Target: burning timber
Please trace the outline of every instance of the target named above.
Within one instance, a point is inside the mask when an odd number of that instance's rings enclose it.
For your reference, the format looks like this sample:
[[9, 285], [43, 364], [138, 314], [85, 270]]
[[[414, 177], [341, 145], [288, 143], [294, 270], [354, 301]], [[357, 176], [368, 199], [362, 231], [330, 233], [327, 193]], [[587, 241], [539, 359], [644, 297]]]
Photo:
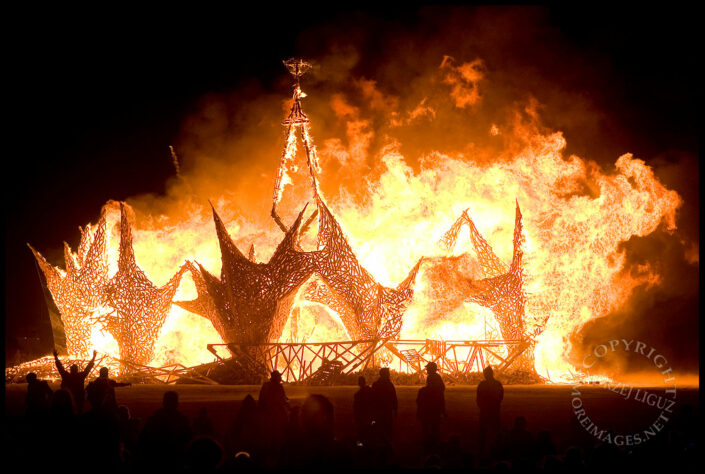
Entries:
[[467, 225], [470, 231], [470, 236], [482, 269], [482, 279], [469, 282], [469, 289], [466, 299], [491, 309], [496, 317], [503, 340], [519, 340], [524, 348], [514, 367], [527, 372], [534, 372], [533, 340], [543, 329], [547, 321], [545, 319], [532, 334], [525, 334], [525, 310], [526, 298], [523, 288], [522, 246], [524, 241], [522, 229], [522, 215], [517, 201], [516, 206], [513, 242], [513, 256], [511, 264], [507, 266], [497, 257], [492, 248], [479, 232], [466, 209], [440, 241], [440, 245], [448, 251], [452, 250], [457, 241], [458, 235], [463, 225]]
[[[123, 374], [150, 373], [168, 377], [178, 369], [148, 367], [154, 356], [154, 347], [184, 273], [190, 272], [197, 291], [196, 300], [173, 302], [180, 307], [209, 320], [225, 344], [209, 344], [208, 348], [216, 357], [216, 362], [201, 369], [178, 367], [183, 380], [199, 379], [196, 375], [233, 369], [240, 376], [222, 379], [232, 382], [257, 379], [276, 367], [282, 369], [287, 381], [303, 383], [329, 383], [376, 366], [376, 353], [389, 365], [399, 364], [399, 372], [421, 373], [426, 362], [437, 362], [442, 372], [454, 381], [469, 380], [489, 363], [498, 368], [534, 375], [533, 341], [546, 324], [545, 319], [532, 334], [526, 331], [523, 280], [523, 242], [522, 215], [517, 201], [511, 265], [501, 262], [465, 210], [439, 242], [448, 253], [454, 248], [461, 228], [466, 224], [481, 268], [480, 278], [465, 278], [461, 299], [492, 309], [500, 333], [485, 341], [400, 340], [404, 313], [413, 299], [416, 276], [427, 260], [422, 256], [397, 287], [384, 287], [360, 264], [338, 220], [328, 207], [318, 185], [319, 165], [307, 115], [302, 111], [300, 78], [311, 66], [299, 59], [284, 62], [296, 80], [292, 108], [283, 124], [287, 127], [286, 142], [275, 182], [271, 216], [284, 235], [269, 262], [256, 262], [253, 246], [247, 257], [239, 250], [213, 206], [212, 211], [222, 262], [219, 279], [196, 261], [186, 261], [164, 286], [158, 289], [136, 263], [125, 205], [120, 203], [120, 242], [117, 272], [110, 278], [106, 244], [106, 222], [105, 209], [97, 225], [83, 230], [76, 255], [65, 243], [66, 271], [54, 266], [30, 246], [44, 277], [51, 301], [58, 307], [69, 356], [87, 358], [94, 328], [109, 332], [117, 342], [120, 356], [112, 358]], [[338, 317], [351, 341], [308, 343], [278, 343], [295, 305], [301, 301], [320, 304]], [[315, 210], [304, 222], [306, 204], [290, 228], [284, 224], [277, 210], [294, 163], [299, 135], [305, 149]], [[317, 217], [318, 225], [316, 250], [303, 251], [299, 241]], [[226, 359], [213, 347], [222, 345], [232, 357]]]
[[65, 245], [66, 271], [62, 270], [49, 264], [44, 257], [30, 246], [43, 273], [54, 301], [59, 309], [64, 327], [67, 350], [71, 356], [88, 357], [91, 326], [97, 325], [111, 334], [117, 342], [120, 352], [120, 358], [131, 363], [147, 364], [152, 360], [155, 343], [160, 330], [164, 323], [182, 276], [187, 269], [184, 265], [162, 288], [156, 287], [136, 263], [132, 242], [132, 235], [124, 204], [120, 204], [120, 241], [118, 271], [112, 278], [108, 279], [105, 233], [106, 223], [104, 211], [95, 231], [89, 227], [83, 231], [77, 256]]
[[211, 274], [200, 265], [190, 267], [198, 292], [198, 300], [176, 303], [180, 306], [209, 319], [224, 340], [248, 344], [254, 344], [272, 340], [278, 340], [290, 313], [296, 292], [315, 269], [314, 256], [298, 249], [297, 237], [304, 210], [300, 214], [279, 245], [268, 263], [256, 263], [244, 256], [233, 242], [214, 208], [213, 215], [221, 251], [222, 263], [220, 280]]

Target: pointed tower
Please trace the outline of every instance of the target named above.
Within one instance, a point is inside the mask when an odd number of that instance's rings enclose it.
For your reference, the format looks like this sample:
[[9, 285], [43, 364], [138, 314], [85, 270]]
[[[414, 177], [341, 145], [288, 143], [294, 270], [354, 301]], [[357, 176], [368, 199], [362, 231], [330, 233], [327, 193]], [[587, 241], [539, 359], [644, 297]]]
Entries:
[[277, 213], [277, 205], [281, 199], [284, 187], [289, 181], [287, 173], [296, 153], [297, 136], [300, 136], [305, 150], [313, 195], [318, 207], [302, 227], [300, 234], [305, 232], [317, 215], [319, 220], [317, 252], [310, 252], [314, 256], [315, 276], [304, 287], [304, 298], [309, 301], [324, 304], [339, 315], [350, 337], [354, 339], [385, 339], [398, 337], [402, 324], [402, 316], [413, 295], [413, 285], [421, 260], [413, 268], [406, 279], [397, 288], [390, 288], [380, 285], [365, 268], [361, 266], [346, 238], [340, 225], [328, 208], [319, 192], [317, 174], [320, 170], [316, 150], [311, 138], [310, 121], [302, 109], [301, 101], [306, 95], [300, 88], [300, 78], [313, 67], [311, 63], [293, 58], [283, 62], [295, 80], [292, 104], [288, 117], [282, 122], [287, 128], [286, 141], [275, 184], [271, 215], [284, 233], [288, 231]]
[[106, 301], [111, 311], [94, 318], [104, 325], [117, 342], [120, 350], [120, 358], [126, 361], [144, 365], [149, 364], [153, 358], [155, 345], [161, 329], [165, 322], [175, 294], [179, 286], [183, 273], [187, 270], [186, 265], [182, 266], [163, 287], [156, 287], [136, 262], [133, 247], [132, 230], [128, 221], [124, 203], [120, 203], [121, 216], [120, 223], [120, 243], [118, 265], [118, 270], [105, 287]]
[[[274, 187], [273, 200], [271, 215], [282, 231], [286, 233], [289, 229], [283, 222], [277, 212], [277, 206], [281, 199], [286, 185], [291, 183], [288, 170], [292, 167], [296, 153], [297, 141], [297, 134], [301, 138], [306, 154], [309, 173], [314, 197], [319, 195], [317, 174], [320, 170], [315, 146], [312, 141], [310, 129], [310, 121], [302, 109], [301, 99], [307, 96], [301, 89], [300, 84], [301, 77], [312, 68], [311, 64], [301, 59], [292, 58], [283, 62], [295, 80], [292, 104], [289, 115], [281, 124], [287, 127], [286, 136], [286, 144], [282, 154]], [[315, 212], [304, 225], [302, 231], [306, 229], [314, 217]]]

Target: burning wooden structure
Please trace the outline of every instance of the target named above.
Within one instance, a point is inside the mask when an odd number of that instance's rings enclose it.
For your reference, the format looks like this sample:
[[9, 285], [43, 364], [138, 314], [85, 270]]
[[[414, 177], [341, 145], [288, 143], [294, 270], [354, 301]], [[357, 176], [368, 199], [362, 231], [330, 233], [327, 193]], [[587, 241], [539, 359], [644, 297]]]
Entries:
[[471, 281], [467, 300], [491, 309], [498, 323], [502, 338], [507, 341], [518, 341], [521, 352], [514, 366], [529, 372], [534, 372], [533, 341], [536, 333], [530, 335], [525, 332], [525, 310], [526, 298], [523, 287], [523, 267], [522, 263], [524, 239], [522, 229], [522, 215], [517, 201], [516, 206], [513, 242], [513, 255], [511, 264], [508, 266], [498, 258], [489, 244], [480, 233], [466, 209], [441, 239], [440, 245], [448, 251], [452, 250], [456, 243], [461, 228], [465, 225], [469, 228], [470, 236], [482, 270], [482, 279]]
[[[443, 373], [459, 375], [492, 363], [502, 370], [512, 365], [533, 372], [532, 338], [524, 331], [523, 250], [522, 216], [517, 202], [511, 265], [501, 262], [465, 211], [440, 241], [448, 252], [454, 247], [461, 228], [467, 224], [482, 271], [482, 278], [470, 281], [466, 300], [491, 308], [498, 322], [502, 338], [489, 341], [400, 341], [404, 313], [413, 296], [415, 279], [425, 258], [421, 257], [405, 279], [395, 287], [384, 287], [358, 261], [339, 222], [328, 208], [318, 186], [318, 160], [310, 129], [310, 122], [301, 105], [300, 77], [310, 68], [310, 64], [294, 59], [284, 62], [296, 80], [291, 110], [283, 124], [287, 127], [286, 140], [274, 188], [271, 216], [285, 235], [268, 263], [256, 262], [252, 247], [247, 257], [237, 247], [214, 208], [212, 210], [222, 263], [219, 279], [198, 263], [187, 261], [162, 288], [157, 288], [136, 264], [125, 207], [121, 204], [120, 245], [117, 274], [109, 278], [106, 254], [106, 222], [104, 213], [97, 225], [83, 230], [77, 255], [65, 244], [66, 271], [52, 266], [36, 250], [32, 249], [46, 281], [47, 287], [60, 312], [66, 335], [68, 353], [85, 358], [92, 348], [87, 346], [94, 324], [108, 331], [119, 344], [121, 367], [129, 371], [150, 363], [155, 343], [183, 274], [190, 271], [198, 294], [196, 300], [175, 302], [178, 306], [208, 319], [221, 337], [230, 354], [259, 375], [280, 367], [287, 381], [324, 380], [334, 373], [345, 373], [375, 364], [375, 353], [383, 349], [411, 371], [422, 371], [426, 362], [436, 362]], [[339, 317], [351, 341], [310, 343], [278, 343], [297, 298], [326, 306]], [[303, 143], [316, 210], [304, 221], [306, 205], [290, 227], [286, 226], [277, 211], [296, 152], [297, 135]], [[317, 216], [318, 226], [316, 250], [304, 251], [299, 242]], [[209, 349], [222, 361], [220, 356], [210, 344]]]
[[77, 255], [72, 253], [68, 245], [64, 243], [66, 271], [53, 266], [38, 252], [30, 246], [46, 280], [46, 284], [60, 313], [64, 328], [67, 351], [72, 356], [87, 358], [92, 348], [88, 347], [92, 328], [96, 326], [110, 333], [118, 344], [121, 359], [129, 363], [147, 365], [152, 360], [154, 348], [159, 332], [164, 323], [182, 276], [187, 269], [184, 265], [162, 288], [156, 287], [136, 263], [132, 242], [132, 235], [125, 208], [121, 203], [119, 260], [117, 272], [109, 278], [106, 245], [106, 217], [104, 211], [96, 228], [82, 229], [82, 236]]

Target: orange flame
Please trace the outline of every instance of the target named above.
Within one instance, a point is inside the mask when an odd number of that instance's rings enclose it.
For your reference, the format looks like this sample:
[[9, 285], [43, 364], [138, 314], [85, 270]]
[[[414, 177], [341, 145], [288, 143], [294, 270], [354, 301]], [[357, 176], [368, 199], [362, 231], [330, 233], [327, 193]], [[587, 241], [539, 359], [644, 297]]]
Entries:
[[[402, 143], [388, 137], [375, 161], [382, 167], [379, 176], [364, 183], [364, 204], [345, 192], [327, 201], [346, 232], [360, 263], [383, 285], [391, 286], [402, 280], [419, 257], [448, 258], [435, 243], [467, 207], [477, 227], [502, 261], [511, 262], [515, 198], [522, 208], [526, 241], [524, 249], [527, 329], [548, 317], [546, 329], [538, 336], [535, 354], [537, 372], [555, 381], [570, 380], [575, 369], [566, 359], [570, 334], [591, 320], [622, 306], [638, 284], [658, 285], [659, 274], [645, 266], [640, 275], [622, 273], [626, 257], [619, 245], [633, 236], [646, 236], [663, 224], [670, 232], [676, 228], [676, 212], [682, 201], [677, 193], [663, 186], [646, 163], [626, 153], [617, 159], [611, 171], [578, 156], [565, 156], [566, 142], [561, 132], [543, 133], [517, 122], [514, 126], [492, 124], [483, 130], [494, 139], [512, 136], [521, 147], [509, 147], [494, 160], [477, 162], [460, 153], [431, 152], [422, 157], [418, 167], [413, 169], [402, 152]], [[149, 220], [135, 222], [134, 241], [136, 260], [156, 285], [163, 285], [186, 259], [194, 259], [216, 274], [220, 266], [220, 252], [205, 201], [195, 204], [191, 198], [180, 201], [179, 217], [144, 212]], [[497, 329], [491, 311], [450, 294], [461, 290], [446, 281], [449, 297], [441, 299], [431, 288], [434, 276], [423, 266], [416, 281], [414, 300], [405, 314], [401, 337], [409, 339], [483, 339]], [[319, 180], [324, 192], [339, 181], [334, 174], [343, 164], [348, 175], [364, 168], [375, 133], [358, 108], [347, 104], [342, 96], [334, 95], [330, 106], [338, 119], [346, 121], [346, 143], [337, 137], [321, 137]], [[173, 305], [155, 349], [154, 366], [177, 362], [190, 365], [213, 360], [205, 345], [221, 341], [208, 320]], [[276, 226], [264, 227], [238, 214], [240, 207], [236, 197], [222, 189], [212, 199], [230, 233], [247, 248], [256, 239], [258, 256], [266, 261], [281, 237]], [[282, 336], [281, 341], [320, 341], [345, 339], [346, 335], [337, 317], [317, 304], [299, 300]], [[451, 57], [444, 58], [438, 87], [451, 87], [447, 100], [461, 109], [481, 101], [482, 60], [455, 66]], [[457, 270], [466, 278], [478, 278], [478, 271], [466, 230], [462, 231], [452, 256], [459, 257]], [[391, 112], [388, 125], [393, 128], [414, 120], [434, 120], [442, 113], [424, 97], [407, 115]], [[285, 161], [288, 170], [274, 199], [281, 199], [285, 185], [297, 178], [292, 137], [286, 143]], [[374, 82], [361, 80], [358, 84], [377, 109], [395, 108], [399, 104], [376, 93]], [[116, 211], [108, 212], [111, 275], [117, 258]], [[189, 275], [185, 276], [174, 300], [194, 299], [197, 292]], [[112, 354], [110, 338], [95, 330], [91, 341], [98, 350]], [[535, 108], [525, 110], [535, 119]], [[261, 202], [262, 214], [270, 203]]]

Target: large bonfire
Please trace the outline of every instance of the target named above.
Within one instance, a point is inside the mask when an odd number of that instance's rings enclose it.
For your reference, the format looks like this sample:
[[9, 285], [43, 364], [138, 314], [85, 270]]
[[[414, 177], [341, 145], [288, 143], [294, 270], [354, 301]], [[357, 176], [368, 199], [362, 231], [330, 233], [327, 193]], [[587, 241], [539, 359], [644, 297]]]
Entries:
[[[85, 227], [77, 253], [65, 245], [65, 270], [52, 265], [32, 248], [61, 319], [69, 357], [85, 357], [93, 348], [130, 363], [161, 365], [176, 362], [191, 365], [211, 360], [205, 344], [221, 342], [246, 344], [367, 339], [502, 340], [520, 341], [521, 353], [513, 367], [558, 381], [567, 379], [575, 370], [564, 356], [570, 333], [587, 321], [622, 305], [635, 286], [657, 279], [646, 268], [642, 275], [623, 275], [624, 256], [617, 246], [632, 236], [652, 233], [662, 222], [672, 230], [680, 197], [660, 184], [646, 164], [626, 153], [617, 160], [615, 173], [608, 175], [576, 156], [564, 158], [565, 141], [560, 132], [544, 135], [532, 130], [523, 149], [510, 158], [483, 166], [461, 157], [435, 153], [415, 171], [406, 164], [397, 143], [386, 147], [381, 159], [386, 170], [369, 192], [365, 207], [344, 198], [328, 206], [318, 183], [321, 169], [308, 118], [302, 111], [299, 80], [309, 65], [298, 60], [285, 63], [296, 80], [287, 126], [286, 142], [276, 181], [271, 215], [284, 237], [269, 233], [258, 251], [272, 256], [265, 262], [258, 261], [253, 244], [247, 257], [236, 244], [253, 238], [246, 221], [235, 216], [229, 199], [220, 196], [212, 210], [218, 246], [214, 246], [212, 226], [199, 207], [175, 224], [131, 229], [126, 204], [106, 204], [98, 224]], [[297, 134], [302, 139], [315, 209], [305, 216], [306, 207], [289, 227], [276, 210], [296, 168]], [[580, 191], [588, 180], [594, 185], [593, 196]], [[304, 249], [311, 233], [316, 236], [314, 248]], [[229, 209], [222, 219], [215, 209]], [[220, 265], [219, 279], [211, 270]]]

